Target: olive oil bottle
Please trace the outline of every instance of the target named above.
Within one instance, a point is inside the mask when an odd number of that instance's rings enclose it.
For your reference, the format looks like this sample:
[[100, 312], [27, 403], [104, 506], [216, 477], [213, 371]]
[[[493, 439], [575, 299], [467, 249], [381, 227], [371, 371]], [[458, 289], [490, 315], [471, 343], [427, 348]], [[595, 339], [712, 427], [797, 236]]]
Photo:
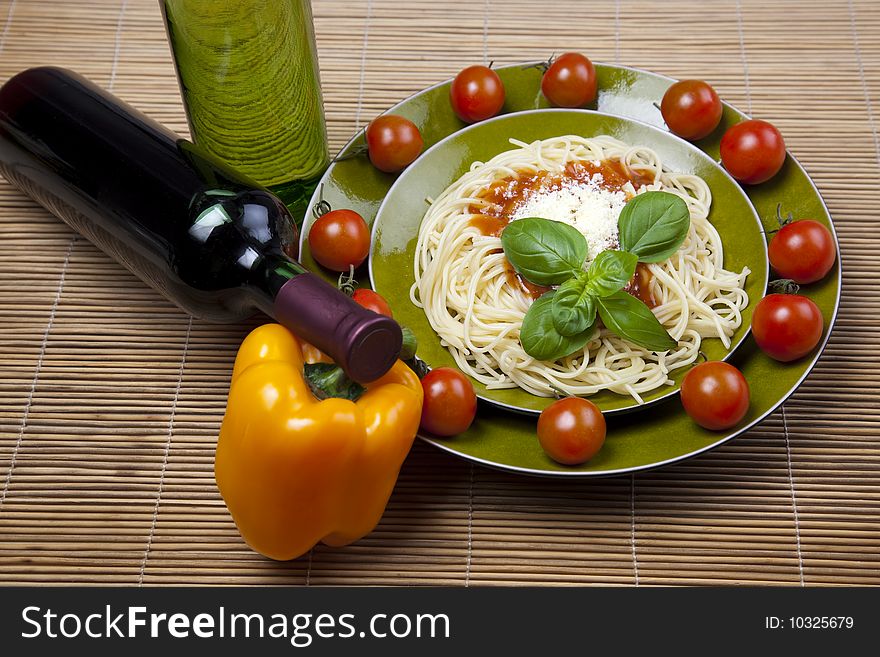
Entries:
[[287, 204], [297, 221], [301, 222], [307, 203], [329, 159], [311, 10], [309, 0], [162, 0], [162, 6], [193, 142], [271, 190]]

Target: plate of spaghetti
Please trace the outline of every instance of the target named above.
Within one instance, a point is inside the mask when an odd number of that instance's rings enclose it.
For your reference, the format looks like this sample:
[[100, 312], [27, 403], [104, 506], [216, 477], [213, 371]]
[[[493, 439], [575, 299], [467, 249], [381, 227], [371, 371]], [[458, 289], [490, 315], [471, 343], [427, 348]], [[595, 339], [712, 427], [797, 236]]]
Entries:
[[[381, 173], [362, 155], [365, 138], [361, 132], [346, 145], [324, 175], [309, 207], [352, 208], [373, 226], [372, 252], [356, 279], [375, 288], [389, 303], [397, 320], [418, 335], [418, 357], [432, 367], [451, 366], [468, 375], [482, 400], [470, 429], [450, 439], [421, 435], [427, 443], [470, 461], [516, 473], [560, 477], [605, 476], [650, 469], [701, 454], [748, 430], [776, 410], [814, 367], [833, 327], [840, 296], [840, 258], [829, 276], [801, 291], [820, 307], [826, 326], [814, 354], [793, 363], [776, 362], [761, 351], [749, 333], [753, 308], [768, 290], [767, 233], [777, 227], [776, 206], [833, 227], [827, 208], [806, 172], [790, 153], [778, 174], [766, 183], [741, 186], [718, 164], [721, 135], [747, 116], [725, 102], [721, 122], [715, 132], [691, 145], [670, 134], [656, 105], [674, 79], [622, 66], [597, 64], [598, 99], [581, 110], [552, 109], [540, 93], [541, 71], [523, 64], [496, 68], [507, 93], [500, 115], [469, 127], [454, 114], [449, 101], [450, 80], [427, 88], [387, 110], [415, 122], [425, 142], [425, 152], [400, 175]], [[745, 417], [732, 429], [712, 432], [693, 423], [675, 394], [685, 374], [702, 359], [731, 361], [747, 379], [752, 397]], [[606, 418], [608, 439], [599, 453], [583, 465], [562, 465], [548, 458], [535, 438], [537, 414], [559, 395], [578, 395], [598, 404]], [[617, 319], [605, 300], [577, 315], [583, 321], [562, 336], [555, 305], [573, 285], [589, 289], [593, 269], [608, 270], [608, 262], [631, 266], [608, 298], [643, 318], [636, 330]], [[677, 208], [676, 240], [646, 257], [635, 205]], [[562, 279], [546, 280], [535, 262], [549, 262], [529, 244], [557, 252], [560, 244], [576, 255]], [[307, 214], [300, 247], [300, 262], [320, 272], [305, 238], [315, 218]]]
[[[664, 132], [632, 120], [590, 111], [541, 109], [509, 114], [466, 128], [437, 143], [401, 175], [388, 192], [375, 218], [371, 276], [378, 293], [397, 299], [408, 294], [411, 304], [399, 304], [395, 312], [418, 335], [420, 357], [432, 367], [453, 365], [471, 377], [480, 398], [510, 410], [538, 413], [560, 395], [588, 396], [604, 413], [638, 409], [674, 393], [688, 367], [703, 357], [725, 359], [749, 332], [750, 298], [759, 298], [766, 286], [768, 270], [762, 224], [741, 188], [702, 151]], [[620, 250], [619, 220], [629, 199], [660, 190], [685, 201], [689, 222], [684, 240], [673, 255], [657, 263], [639, 262], [624, 289], [651, 310], [675, 342], [672, 348], [659, 352], [615, 334], [596, 320], [584, 345], [551, 361], [529, 354], [521, 337], [523, 320], [532, 304], [555, 287], [535, 285], [514, 269], [502, 247], [502, 231], [524, 218], [537, 217], [573, 226], [588, 242], [584, 270], [602, 253]]]

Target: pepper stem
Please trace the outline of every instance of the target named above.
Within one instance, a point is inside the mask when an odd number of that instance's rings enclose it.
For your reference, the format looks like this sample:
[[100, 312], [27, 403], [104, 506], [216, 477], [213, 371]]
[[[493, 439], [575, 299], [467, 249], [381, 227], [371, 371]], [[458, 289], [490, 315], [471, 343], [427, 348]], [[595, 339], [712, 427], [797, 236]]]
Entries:
[[363, 386], [349, 378], [342, 368], [332, 363], [306, 363], [304, 367], [304, 377], [312, 392], [317, 399], [322, 400], [332, 397], [356, 401], [366, 390]]

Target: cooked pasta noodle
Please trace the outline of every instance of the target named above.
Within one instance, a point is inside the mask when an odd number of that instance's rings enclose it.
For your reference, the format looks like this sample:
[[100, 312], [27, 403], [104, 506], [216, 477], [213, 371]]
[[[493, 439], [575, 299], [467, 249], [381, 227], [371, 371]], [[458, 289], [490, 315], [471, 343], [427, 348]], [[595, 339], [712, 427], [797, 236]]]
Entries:
[[[719, 338], [726, 347], [742, 320], [741, 311], [749, 302], [744, 286], [748, 268], [739, 273], [724, 270], [722, 240], [708, 219], [712, 198], [707, 184], [699, 177], [665, 170], [657, 153], [643, 146], [631, 146], [606, 135], [587, 139], [569, 135], [527, 144], [511, 140], [516, 147], [483, 163], [477, 162], [431, 204], [421, 224], [415, 255], [412, 302], [423, 308], [432, 326], [461, 369], [490, 388], [519, 387], [535, 395], [546, 396], [562, 393], [585, 397], [606, 389], [642, 401], [641, 395], [671, 383], [670, 373], [697, 360], [702, 338]], [[479, 224], [489, 215], [504, 223], [519, 218], [515, 210], [549, 189], [560, 190], [560, 184], [524, 195], [518, 206], [502, 209], [489, 191], [527, 177], [554, 176], [566, 186], [572, 168], [583, 165], [599, 170], [613, 166], [627, 177], [616, 182], [601, 174], [585, 180], [616, 203], [651, 189], [672, 192], [686, 201], [691, 217], [689, 233], [679, 250], [665, 262], [647, 265], [647, 294], [657, 318], [679, 344], [675, 349], [659, 354], [638, 346], [598, 326], [584, 349], [553, 362], [539, 361], [526, 354], [519, 341], [520, 324], [535, 296], [515, 277], [502, 251], [500, 237]], [[597, 255], [593, 237], [587, 232], [591, 259]], [[612, 240], [616, 242], [616, 213]]]

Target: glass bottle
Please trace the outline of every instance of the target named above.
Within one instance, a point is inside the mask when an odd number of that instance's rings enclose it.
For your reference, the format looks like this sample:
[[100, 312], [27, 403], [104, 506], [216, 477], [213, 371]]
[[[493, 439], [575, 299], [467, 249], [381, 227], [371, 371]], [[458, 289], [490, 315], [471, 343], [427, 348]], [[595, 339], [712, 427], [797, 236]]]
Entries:
[[161, 4], [193, 141], [272, 191], [287, 204], [297, 221], [301, 223], [308, 200], [329, 161], [310, 0], [162, 0]]
[[178, 305], [194, 315], [216, 321], [233, 321], [259, 308], [332, 357], [355, 379], [364, 382], [376, 379], [391, 367], [401, 347], [401, 330], [393, 320], [367, 310], [296, 262], [297, 228], [285, 206], [275, 196], [200, 147], [181, 138], [75, 73], [58, 68], [44, 67], [24, 70], [0, 87], [0, 173]]

